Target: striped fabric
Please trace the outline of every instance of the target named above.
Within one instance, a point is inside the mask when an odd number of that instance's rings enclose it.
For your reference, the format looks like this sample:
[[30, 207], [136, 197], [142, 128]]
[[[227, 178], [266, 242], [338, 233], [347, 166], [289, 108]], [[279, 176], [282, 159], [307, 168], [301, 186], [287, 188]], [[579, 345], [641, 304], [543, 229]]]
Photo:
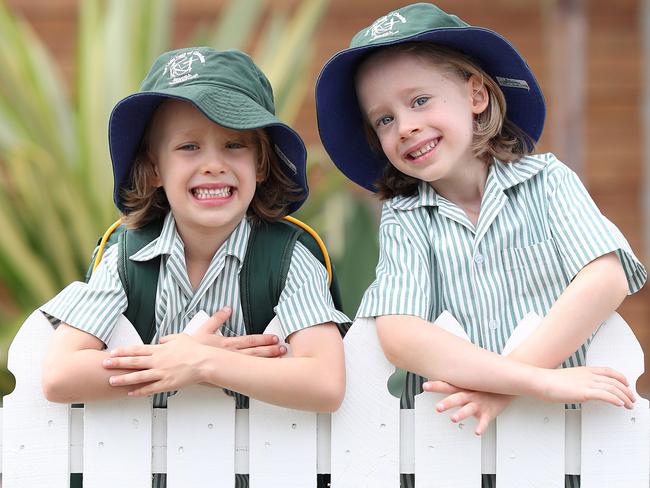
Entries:
[[[629, 282], [629, 293], [637, 292], [646, 280], [647, 273], [618, 229], [600, 213], [576, 174], [550, 154], [528, 156], [510, 164], [495, 161], [489, 171], [477, 226], [473, 225], [460, 208], [436, 193], [430, 185], [421, 182], [418, 195], [407, 197], [396, 197], [384, 203], [380, 228], [380, 254], [375, 281], [365, 293], [356, 317], [369, 317], [398, 314], [413, 315], [432, 322], [442, 311], [447, 310], [462, 324], [473, 343], [499, 354], [517, 323], [530, 311], [543, 317], [580, 269], [597, 257], [615, 251], [620, 259]], [[422, 378], [409, 373], [402, 403], [402, 408], [413, 408], [414, 396], [421, 392]], [[585, 344], [564, 362], [564, 366], [584, 365]], [[567, 486], [578, 486], [577, 477], [567, 477]], [[413, 477], [403, 477], [403, 486], [412, 486]]]
[[[197, 290], [192, 289], [186, 270], [183, 243], [177, 233], [174, 218], [170, 212], [165, 219], [161, 235], [129, 258], [136, 261], [146, 261], [158, 256], [162, 257], [157, 289], [155, 314], [157, 330], [152, 343], [158, 343], [161, 336], [182, 332], [185, 326], [198, 311], [202, 310], [210, 315], [227, 304], [234, 312], [221, 329], [225, 336], [246, 335], [240, 299], [239, 276], [250, 232], [250, 222], [245, 218], [217, 252]], [[127, 300], [117, 272], [117, 246], [112, 246], [107, 251], [88, 284], [75, 281], [42, 307], [42, 311], [52, 317], [54, 326], [61, 321], [94, 335], [106, 343], [110, 337], [117, 318], [127, 309]], [[334, 308], [327, 284], [327, 272], [320, 262], [300, 243], [296, 243], [285, 286], [275, 311], [282, 325], [283, 339], [298, 330], [324, 322], [347, 323], [349, 318]], [[169, 392], [154, 395], [154, 406], [165, 407]], [[165, 475], [155, 475], [153, 487], [165, 488]], [[247, 476], [237, 475], [236, 488], [248, 487]], [[246, 397], [236, 394], [238, 407], [247, 405]]]

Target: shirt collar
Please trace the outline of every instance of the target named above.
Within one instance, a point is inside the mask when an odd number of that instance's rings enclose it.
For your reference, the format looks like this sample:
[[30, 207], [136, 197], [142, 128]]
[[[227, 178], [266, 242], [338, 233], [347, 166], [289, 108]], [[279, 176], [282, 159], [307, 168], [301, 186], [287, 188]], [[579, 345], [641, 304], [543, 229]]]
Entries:
[[[489, 170], [487, 187], [489, 183], [493, 183], [503, 191], [530, 179], [541, 171], [549, 162], [547, 155], [531, 155], [512, 162], [503, 162], [495, 158]], [[418, 185], [418, 190], [417, 194], [409, 196], [397, 196], [393, 198], [388, 202], [388, 206], [398, 210], [410, 210], [421, 207], [430, 206], [439, 206], [440, 202], [437, 192], [426, 182], [420, 181]]]
[[[134, 254], [128, 257], [133, 261], [147, 261], [162, 255], [170, 255], [174, 253], [174, 250], [184, 252], [184, 248], [183, 243], [176, 229], [175, 220], [171, 211], [165, 217], [160, 235]], [[240, 262], [243, 262], [250, 233], [250, 223], [248, 219], [244, 217], [221, 247], [227, 255], [235, 256]]]

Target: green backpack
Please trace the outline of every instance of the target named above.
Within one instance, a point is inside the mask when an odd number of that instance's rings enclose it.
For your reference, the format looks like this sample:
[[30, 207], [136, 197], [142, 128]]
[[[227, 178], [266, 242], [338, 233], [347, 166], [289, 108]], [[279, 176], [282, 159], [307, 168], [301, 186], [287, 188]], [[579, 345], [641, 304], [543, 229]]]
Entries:
[[[252, 225], [244, 261], [240, 274], [240, 296], [244, 322], [247, 334], [261, 334], [275, 315], [274, 310], [285, 284], [295, 243], [299, 241], [324, 265], [328, 272], [329, 287], [336, 309], [342, 311], [342, 306], [339, 288], [327, 251], [320, 237], [307, 225], [291, 216], [275, 222], [260, 222]], [[155, 316], [155, 299], [160, 263], [160, 257], [144, 262], [131, 261], [127, 259], [160, 235], [163, 222], [161, 218], [139, 229], [129, 230], [119, 221], [113, 224], [100, 240], [86, 276], [87, 281], [100, 260], [105, 249], [117, 243], [119, 247], [118, 273], [128, 299], [128, 308], [124, 314], [134, 326], [145, 344], [150, 343], [156, 331]], [[342, 336], [347, 329], [347, 323], [338, 326]]]

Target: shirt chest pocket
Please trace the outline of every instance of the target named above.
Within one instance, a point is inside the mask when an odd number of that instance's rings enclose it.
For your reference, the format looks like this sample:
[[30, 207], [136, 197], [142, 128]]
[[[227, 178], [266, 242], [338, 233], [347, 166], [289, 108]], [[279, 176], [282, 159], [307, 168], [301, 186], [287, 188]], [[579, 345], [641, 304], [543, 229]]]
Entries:
[[523, 247], [506, 249], [501, 251], [504, 268], [507, 289], [519, 296], [524, 295], [531, 297], [547, 298], [543, 302], [554, 302], [567, 285], [560, 259], [553, 239], [548, 239], [538, 243]]

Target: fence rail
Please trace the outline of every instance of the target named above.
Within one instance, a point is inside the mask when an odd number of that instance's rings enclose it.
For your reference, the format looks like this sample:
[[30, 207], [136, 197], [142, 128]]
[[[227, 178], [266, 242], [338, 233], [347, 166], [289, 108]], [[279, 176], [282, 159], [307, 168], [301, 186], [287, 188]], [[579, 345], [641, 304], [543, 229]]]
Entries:
[[[395, 369], [384, 358], [371, 320], [358, 320], [346, 337], [347, 394], [339, 411], [331, 416], [284, 409], [252, 400], [249, 411], [235, 409], [233, 399], [214, 388], [191, 386], [169, 399], [168, 409], [152, 408], [151, 399], [128, 399], [93, 403], [81, 408], [47, 402], [41, 394], [40, 375], [42, 362], [52, 329], [43, 315], [35, 311], [24, 324], [9, 350], [9, 367], [18, 380], [15, 392], [5, 397], [1, 411], [2, 439], [0, 454], [4, 488], [67, 487], [70, 473], [84, 472], [84, 488], [126, 486], [130, 488], [151, 487], [151, 473], [167, 473], [168, 487], [234, 486], [234, 473], [250, 473], [251, 488], [282, 487], [306, 488], [316, 485], [316, 473], [331, 473], [333, 488], [398, 488], [400, 473], [415, 473], [418, 486], [481, 487], [480, 473], [497, 473], [499, 487], [542, 486], [564, 488], [564, 474], [581, 474], [581, 487], [650, 487], [650, 411], [647, 400], [639, 397], [633, 411], [595, 402], [583, 405], [582, 410], [565, 410], [563, 405], [544, 404], [525, 398], [516, 399], [480, 439], [473, 435], [474, 420], [452, 424], [446, 414], [435, 414], [434, 405], [442, 395], [424, 394], [417, 397], [415, 410], [399, 410], [399, 401], [387, 392], [386, 382]], [[624, 373], [633, 386], [643, 371], [643, 352], [627, 324], [615, 313], [599, 330], [587, 354], [587, 364], [607, 364]], [[528, 336], [540, 319], [530, 315], [521, 322], [506, 347], [506, 352]], [[113, 340], [123, 344], [139, 340], [125, 318]], [[435, 322], [462, 337], [462, 327], [447, 313]]]

